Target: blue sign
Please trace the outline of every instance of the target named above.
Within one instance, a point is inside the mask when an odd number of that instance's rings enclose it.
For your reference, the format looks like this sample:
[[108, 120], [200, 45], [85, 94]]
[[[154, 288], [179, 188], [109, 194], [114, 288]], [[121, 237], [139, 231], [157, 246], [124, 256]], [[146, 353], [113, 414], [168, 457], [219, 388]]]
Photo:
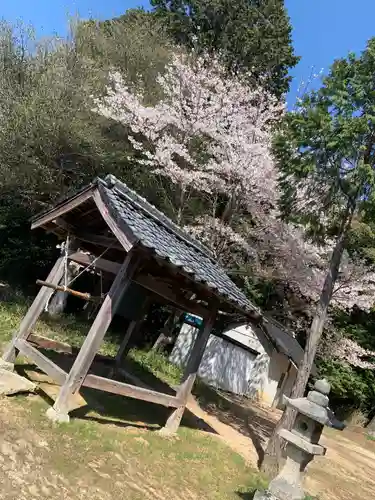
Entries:
[[184, 323], [185, 323], [198, 328], [202, 326], [203, 322], [202, 318], [199, 317], [188, 313], [185, 313], [183, 317], [183, 319]]

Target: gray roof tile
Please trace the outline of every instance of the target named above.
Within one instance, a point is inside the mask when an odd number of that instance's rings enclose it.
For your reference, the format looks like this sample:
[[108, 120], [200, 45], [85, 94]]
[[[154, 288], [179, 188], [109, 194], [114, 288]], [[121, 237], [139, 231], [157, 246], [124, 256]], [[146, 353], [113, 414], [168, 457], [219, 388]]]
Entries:
[[192, 238], [152, 205], [113, 176], [107, 176], [104, 181], [98, 179], [98, 189], [111, 214], [120, 226], [125, 223], [142, 245], [152, 250], [161, 258], [187, 273], [197, 282], [204, 284], [223, 299], [246, 313], [256, 312], [260, 314], [256, 307], [248, 300], [242, 291], [238, 288], [217, 263], [209, 250]]

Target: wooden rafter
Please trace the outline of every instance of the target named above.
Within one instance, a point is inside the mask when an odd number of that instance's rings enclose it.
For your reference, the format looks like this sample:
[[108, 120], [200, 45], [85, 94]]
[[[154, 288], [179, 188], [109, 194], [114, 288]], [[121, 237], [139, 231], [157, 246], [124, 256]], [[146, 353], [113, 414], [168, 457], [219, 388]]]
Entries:
[[55, 225], [64, 230], [64, 232], [74, 236], [77, 239], [83, 242], [89, 243], [93, 245], [98, 246], [105, 248], [113, 248], [119, 250], [124, 250], [122, 245], [120, 245], [115, 237], [111, 237], [89, 233], [90, 232], [83, 231], [79, 228], [73, 225], [66, 222], [62, 217], [58, 217], [52, 221]]
[[66, 202], [58, 206], [47, 213], [37, 218], [32, 222], [31, 229], [34, 229], [42, 226], [61, 216], [77, 207], [93, 197], [94, 190], [92, 186], [89, 187]]
[[96, 205], [103, 218], [113, 233], [126, 251], [128, 251], [136, 244], [138, 240], [134, 235], [129, 228], [125, 227], [125, 224], [121, 224], [121, 229], [118, 224], [114, 218], [113, 218], [104, 202], [101, 197], [100, 192], [96, 189], [94, 192], [93, 197]]
[[[204, 317], [208, 314], [208, 309], [198, 303], [189, 300], [179, 291], [174, 288], [150, 275], [141, 275], [143, 274], [134, 276], [133, 281], [146, 289], [163, 298], [168, 303], [174, 307], [184, 312], [187, 311], [200, 316]], [[102, 258], [95, 260], [95, 257], [79, 252], [75, 252], [69, 257], [73, 261], [87, 266], [91, 264], [95, 261], [95, 268], [112, 274], [117, 274], [121, 264]]]

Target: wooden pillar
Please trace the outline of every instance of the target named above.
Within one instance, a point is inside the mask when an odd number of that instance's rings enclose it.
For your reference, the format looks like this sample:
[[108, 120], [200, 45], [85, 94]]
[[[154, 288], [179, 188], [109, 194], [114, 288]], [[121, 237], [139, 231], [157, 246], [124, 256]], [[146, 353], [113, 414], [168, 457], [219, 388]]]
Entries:
[[146, 297], [142, 305], [139, 319], [131, 321], [126, 332], [119, 349], [116, 355], [115, 362], [115, 369], [120, 367], [127, 355], [130, 349], [129, 344], [130, 340], [132, 336], [137, 334], [145, 320], [148, 308], [150, 304], [150, 298]]
[[216, 304], [205, 319], [196, 339], [189, 357], [189, 359], [185, 369], [181, 384], [177, 391], [176, 397], [181, 400], [181, 406], [173, 410], [165, 425], [161, 430], [161, 434], [168, 435], [175, 434], [179, 427], [186, 405], [196, 378], [199, 367], [201, 361], [212, 329], [217, 315], [217, 307]]
[[72, 394], [79, 390], [94, 359], [95, 355], [101, 344], [108, 328], [125, 292], [129, 285], [138, 263], [138, 256], [132, 251], [130, 251], [120, 269], [92, 325], [69, 373], [64, 384], [61, 388], [54, 406], [47, 410], [47, 416], [55, 421], [64, 422], [69, 421], [68, 408], [70, 398]]
[[279, 404], [282, 400], [285, 387], [287, 383], [290, 373], [292, 365], [291, 361], [289, 359], [288, 361], [288, 366], [286, 371], [280, 378], [279, 385], [278, 385], [275, 397], [272, 403], [272, 408], [277, 408]]
[[[18, 330], [13, 337], [2, 356], [2, 361], [6, 363], [14, 363], [16, 358], [16, 353], [15, 342], [18, 340], [27, 340], [35, 324], [43, 311], [46, 304], [54, 292], [53, 289], [43, 286], [38, 293], [23, 319]], [[60, 256], [45, 280], [57, 286], [64, 273], [64, 257]]]
[[142, 320], [132, 320], [129, 325], [123, 340], [118, 351], [116, 355], [115, 362], [117, 367], [121, 365], [123, 361], [126, 357], [129, 351], [129, 342], [132, 336], [135, 332], [139, 330], [140, 326], [141, 326]]

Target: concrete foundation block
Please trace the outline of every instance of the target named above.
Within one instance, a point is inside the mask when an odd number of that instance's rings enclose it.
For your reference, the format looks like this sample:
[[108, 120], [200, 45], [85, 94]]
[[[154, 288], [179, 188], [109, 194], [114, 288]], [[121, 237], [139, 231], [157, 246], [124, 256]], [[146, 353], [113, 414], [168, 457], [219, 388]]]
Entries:
[[46, 415], [52, 422], [57, 423], [69, 423], [70, 419], [69, 415], [70, 414], [66, 413], [59, 412], [52, 407], [51, 407], [46, 411]]
[[0, 359], [0, 370], [6, 370], [12, 372], [14, 371], [14, 363], [9, 362], [4, 360], [1, 358]]
[[36, 388], [36, 384], [25, 378], [7, 369], [0, 368], [0, 395], [11, 395], [24, 392], [34, 392]]

